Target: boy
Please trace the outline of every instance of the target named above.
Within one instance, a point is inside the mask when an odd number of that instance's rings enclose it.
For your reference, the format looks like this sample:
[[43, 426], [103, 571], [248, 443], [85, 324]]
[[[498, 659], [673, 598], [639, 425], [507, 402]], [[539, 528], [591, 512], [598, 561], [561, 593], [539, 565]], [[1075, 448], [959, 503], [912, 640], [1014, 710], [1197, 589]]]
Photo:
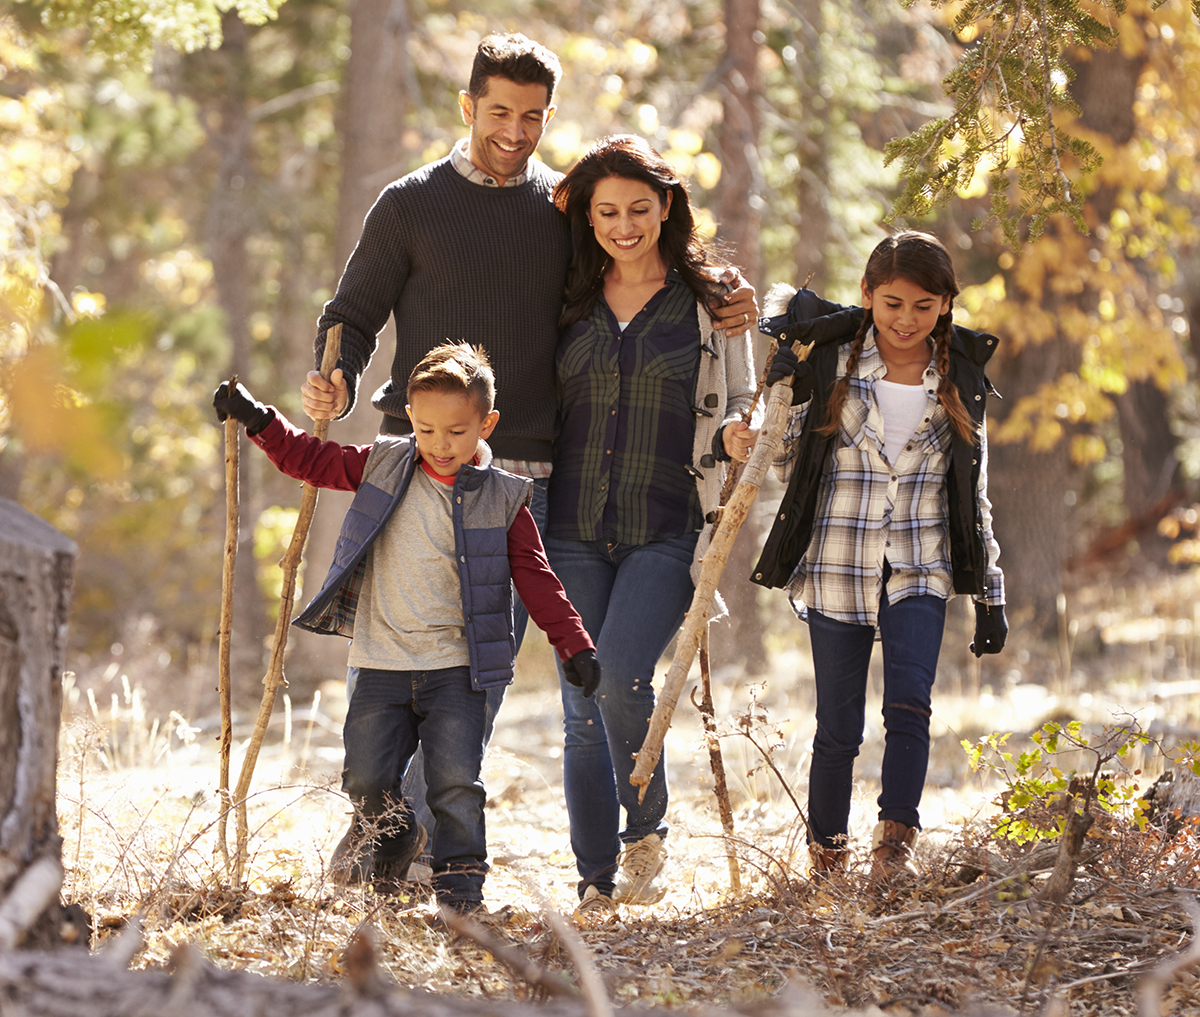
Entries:
[[348, 661], [360, 673], [346, 718], [343, 787], [355, 805], [358, 823], [378, 831], [372, 871], [377, 892], [395, 892], [426, 843], [426, 829], [412, 817], [411, 804], [390, 794], [419, 744], [426, 755], [427, 801], [437, 823], [432, 850], [433, 886], [440, 903], [459, 912], [479, 909], [487, 866], [481, 769], [487, 688], [511, 683], [515, 661], [512, 585], [561, 657], [568, 677], [590, 695], [601, 679], [593, 644], [547, 561], [527, 503], [531, 481], [493, 468], [487, 442], [500, 414], [494, 408], [494, 379], [484, 351], [465, 344], [437, 346], [416, 365], [408, 380], [406, 410], [415, 428], [410, 436], [379, 436], [370, 447], [316, 441], [237, 385], [233, 393], [222, 383], [213, 398], [218, 417], [234, 416], [283, 473], [317, 486], [357, 492], [342, 526], [332, 567], [319, 593], [293, 623], [313, 631], [353, 637]]

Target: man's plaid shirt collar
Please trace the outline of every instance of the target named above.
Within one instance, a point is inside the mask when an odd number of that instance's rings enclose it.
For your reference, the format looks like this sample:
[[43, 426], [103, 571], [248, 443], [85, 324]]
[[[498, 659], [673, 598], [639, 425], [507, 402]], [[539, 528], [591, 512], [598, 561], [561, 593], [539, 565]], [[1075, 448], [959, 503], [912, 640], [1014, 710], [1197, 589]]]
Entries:
[[469, 159], [469, 139], [463, 138], [451, 150], [450, 159], [453, 166], [463, 177], [481, 186], [502, 187], [517, 186], [526, 182], [527, 178], [527, 170], [505, 180], [503, 184], [498, 183], [494, 177], [475, 166]]

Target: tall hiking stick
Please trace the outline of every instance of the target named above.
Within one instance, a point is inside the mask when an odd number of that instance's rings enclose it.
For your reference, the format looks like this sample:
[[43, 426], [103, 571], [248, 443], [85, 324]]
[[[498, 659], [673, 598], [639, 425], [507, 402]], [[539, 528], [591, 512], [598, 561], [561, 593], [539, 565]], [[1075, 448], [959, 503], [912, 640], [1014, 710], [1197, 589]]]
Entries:
[[[279, 688], [286, 683], [283, 672], [283, 661], [294, 600], [296, 576], [317, 502], [317, 489], [305, 483], [296, 525], [285, 554], [280, 563], [283, 573], [283, 586], [270, 663], [263, 681], [265, 687], [255, 725], [241, 769], [235, 793], [237, 812], [237, 846], [233, 882], [240, 887], [247, 854], [248, 837], [247, 798], [250, 783]], [[327, 331], [320, 373], [328, 382], [340, 356], [341, 325], [337, 323]], [[329, 420], [316, 421], [313, 430], [313, 436], [323, 441], [328, 433]]]
[[636, 762], [629, 781], [639, 789], [639, 802], [643, 799], [654, 769], [661, 755], [664, 740], [680, 695], [695, 657], [717, 587], [735, 537], [742, 526], [781, 443], [790, 414], [791, 385], [779, 383], [771, 387], [764, 422], [753, 451], [734, 492], [725, 508], [703, 561], [700, 577], [691, 604], [676, 640], [676, 651], [651, 718], [648, 731], [641, 748], [635, 755]]
[[[223, 557], [221, 613], [219, 627], [219, 692], [221, 716], [220, 743], [220, 775], [219, 792], [221, 811], [218, 823], [218, 846], [228, 874], [229, 860], [227, 840], [227, 820], [232, 804], [229, 788], [232, 722], [230, 657], [235, 567], [239, 534], [239, 421], [228, 416], [224, 423], [224, 441], [226, 496], [226, 530]], [[237, 377], [235, 373], [228, 382], [231, 393], [237, 386]]]

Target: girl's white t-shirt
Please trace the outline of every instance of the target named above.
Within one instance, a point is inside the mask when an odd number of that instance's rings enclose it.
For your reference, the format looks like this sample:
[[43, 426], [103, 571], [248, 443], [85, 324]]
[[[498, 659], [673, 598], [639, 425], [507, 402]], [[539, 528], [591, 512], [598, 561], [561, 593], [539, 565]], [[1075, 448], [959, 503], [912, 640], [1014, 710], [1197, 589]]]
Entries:
[[882, 451], [888, 462], [894, 464], [906, 444], [914, 434], [926, 411], [927, 395], [923, 385], [906, 385], [879, 379], [875, 384], [875, 396], [884, 421], [883, 444]]

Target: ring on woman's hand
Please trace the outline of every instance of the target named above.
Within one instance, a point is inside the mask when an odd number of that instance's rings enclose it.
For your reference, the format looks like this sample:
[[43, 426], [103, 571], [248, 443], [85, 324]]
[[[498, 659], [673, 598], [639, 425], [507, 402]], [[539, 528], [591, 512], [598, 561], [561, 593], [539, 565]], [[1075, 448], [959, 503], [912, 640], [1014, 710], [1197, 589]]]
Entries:
[[744, 311], [743, 316], [743, 325], [748, 324], [749, 318], [748, 313]]

